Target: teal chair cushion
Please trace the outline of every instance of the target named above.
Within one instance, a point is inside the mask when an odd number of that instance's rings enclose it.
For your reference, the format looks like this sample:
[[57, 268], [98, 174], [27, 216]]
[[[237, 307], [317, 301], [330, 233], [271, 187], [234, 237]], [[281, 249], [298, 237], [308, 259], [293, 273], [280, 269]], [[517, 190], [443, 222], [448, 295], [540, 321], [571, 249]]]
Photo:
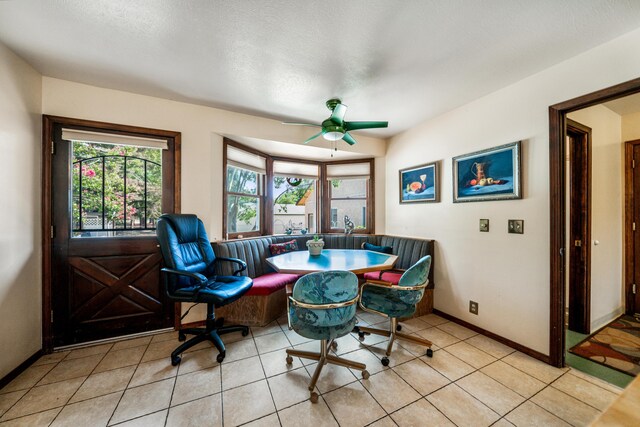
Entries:
[[[356, 304], [345, 307], [322, 309], [313, 309], [300, 307], [290, 302], [289, 311], [289, 317], [291, 326], [298, 334], [307, 338], [320, 340], [325, 339], [329, 340], [346, 335], [351, 332], [355, 323]], [[309, 304], [326, 304], [347, 302], [355, 298], [358, 292], [358, 283], [357, 278], [353, 273], [346, 271], [328, 271], [308, 274], [300, 278], [294, 286], [292, 298], [299, 302]]]

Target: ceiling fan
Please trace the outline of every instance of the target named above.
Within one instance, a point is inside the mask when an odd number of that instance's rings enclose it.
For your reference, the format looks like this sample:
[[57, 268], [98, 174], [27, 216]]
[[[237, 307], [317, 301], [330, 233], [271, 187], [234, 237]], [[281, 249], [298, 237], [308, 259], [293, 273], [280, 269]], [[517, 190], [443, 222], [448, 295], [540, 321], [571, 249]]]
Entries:
[[321, 127], [321, 131], [306, 140], [305, 144], [320, 136], [329, 141], [336, 141], [341, 139], [353, 146], [357, 142], [348, 132], [353, 130], [357, 130], [375, 128], [385, 128], [389, 125], [387, 121], [356, 121], [350, 122], [343, 120], [347, 109], [346, 105], [342, 104], [340, 99], [335, 98], [327, 100], [326, 105], [332, 113], [330, 117], [323, 121], [321, 125], [306, 123], [297, 123], [285, 122], [282, 124], [291, 125], [299, 125], [306, 126]]

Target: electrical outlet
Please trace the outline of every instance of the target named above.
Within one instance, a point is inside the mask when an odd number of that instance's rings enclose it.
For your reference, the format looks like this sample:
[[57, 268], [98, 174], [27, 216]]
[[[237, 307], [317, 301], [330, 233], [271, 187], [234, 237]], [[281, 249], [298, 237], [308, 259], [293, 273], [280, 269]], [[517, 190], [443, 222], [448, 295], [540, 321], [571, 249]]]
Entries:
[[519, 220], [509, 219], [508, 222], [508, 233], [519, 234], [523, 234], [524, 232], [523, 228], [524, 224], [524, 220]]
[[469, 301], [469, 312], [473, 314], [478, 315], [479, 308], [479, 304], [477, 302], [473, 301]]
[[479, 231], [482, 232], [488, 232], [489, 230], [489, 219], [480, 219], [479, 222]]

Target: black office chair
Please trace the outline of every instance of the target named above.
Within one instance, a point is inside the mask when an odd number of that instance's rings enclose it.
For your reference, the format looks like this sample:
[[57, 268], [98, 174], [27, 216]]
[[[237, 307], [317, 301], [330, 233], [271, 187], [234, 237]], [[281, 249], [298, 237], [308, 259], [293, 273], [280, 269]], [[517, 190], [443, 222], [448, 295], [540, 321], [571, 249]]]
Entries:
[[[219, 335], [240, 331], [244, 337], [250, 332], [248, 326], [223, 326], [223, 318], [215, 319], [214, 308], [234, 302], [250, 289], [253, 283], [249, 277], [239, 276], [240, 272], [246, 269], [246, 263], [240, 259], [216, 257], [213, 251], [202, 221], [192, 214], [164, 214], [159, 219], [157, 225], [157, 236], [166, 267], [162, 269], [163, 281], [166, 293], [169, 298], [179, 302], [207, 303], [206, 328], [188, 328], [179, 330], [179, 340], [184, 341], [188, 333], [196, 336], [177, 347], [171, 354], [171, 362], [174, 367], [181, 362], [181, 353], [205, 340], [211, 341], [219, 351], [217, 361], [221, 363], [225, 356], [225, 346]], [[233, 276], [216, 276], [215, 271], [216, 263], [221, 261], [237, 263], [240, 267], [233, 272]]]

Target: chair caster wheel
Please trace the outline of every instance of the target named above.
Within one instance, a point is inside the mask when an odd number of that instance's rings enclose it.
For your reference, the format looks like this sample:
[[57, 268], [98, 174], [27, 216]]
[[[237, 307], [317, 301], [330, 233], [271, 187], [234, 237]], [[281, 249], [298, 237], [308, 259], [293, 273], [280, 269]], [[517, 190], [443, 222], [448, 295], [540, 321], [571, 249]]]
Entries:
[[396, 331], [399, 332], [402, 330], [402, 325], [398, 324], [396, 327]]
[[364, 341], [365, 339], [365, 333], [361, 331], [358, 332], [359, 339], [360, 341]]
[[338, 347], [338, 343], [334, 341], [331, 346], [332, 350], [336, 351]]
[[293, 360], [292, 356], [289, 356], [289, 354], [286, 358], [286, 364], [288, 365], [292, 365], [293, 361]]
[[186, 334], [185, 334], [181, 332], [179, 332], [178, 339], [181, 342], [186, 340]]
[[370, 375], [370, 374], [367, 370], [363, 370], [362, 373], [362, 378], [366, 380], [369, 379]]
[[243, 329], [241, 333], [242, 336], [245, 337], [249, 334], [249, 329], [248, 327], [244, 329]]
[[171, 362], [172, 366], [177, 366], [181, 361], [181, 357], [179, 356], [174, 356], [176, 357], [171, 357]]
[[319, 395], [317, 393], [313, 392], [310, 395], [310, 401], [313, 403], [317, 403], [318, 401]]
[[388, 357], [383, 357], [381, 360], [382, 365], [384, 366], [388, 366], [390, 361]]
[[360, 332], [360, 328], [358, 326], [354, 326], [353, 330], [352, 328], [352, 333], [358, 333]]
[[426, 353], [427, 357], [433, 357], [433, 351], [430, 347], [429, 349], [427, 349]]
[[216, 359], [218, 363], [222, 363], [225, 357], [225, 352], [222, 352], [217, 355]]

